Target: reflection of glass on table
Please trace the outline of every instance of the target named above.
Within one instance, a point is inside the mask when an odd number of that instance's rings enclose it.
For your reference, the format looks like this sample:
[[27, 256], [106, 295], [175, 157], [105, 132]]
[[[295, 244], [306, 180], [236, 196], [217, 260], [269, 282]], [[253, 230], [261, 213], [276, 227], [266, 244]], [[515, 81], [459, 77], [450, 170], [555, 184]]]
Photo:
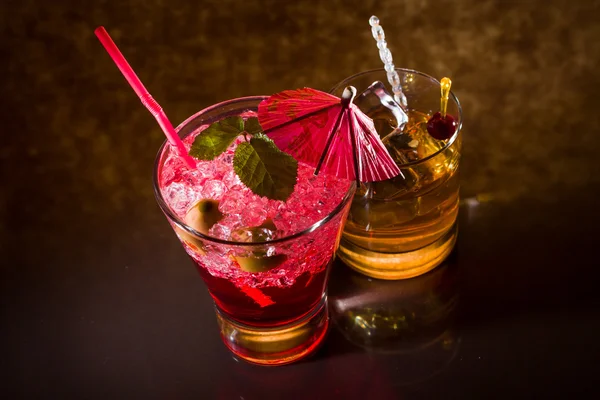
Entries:
[[398, 364], [401, 369], [408, 371], [403, 381], [407, 382], [421, 380], [442, 370], [448, 365], [457, 353], [460, 341], [454, 325], [458, 302], [458, 292], [456, 256], [456, 251], [436, 269], [424, 275], [407, 280], [385, 281], [372, 279], [348, 269], [338, 262], [334, 266], [329, 288], [329, 299], [332, 319], [336, 327], [349, 342], [373, 353], [380, 354], [383, 363], [393, 362]]

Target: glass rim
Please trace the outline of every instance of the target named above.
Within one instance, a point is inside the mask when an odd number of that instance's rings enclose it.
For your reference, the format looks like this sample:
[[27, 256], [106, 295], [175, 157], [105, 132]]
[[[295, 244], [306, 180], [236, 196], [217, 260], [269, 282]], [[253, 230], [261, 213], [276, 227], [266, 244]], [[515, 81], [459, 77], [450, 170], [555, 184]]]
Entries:
[[[160, 189], [159, 176], [158, 172], [161, 167], [161, 158], [168, 144], [166, 139], [160, 147], [156, 156], [153, 169], [153, 184], [154, 194], [160, 208], [170, 221], [174, 223], [177, 227], [194, 236], [203, 240], [219, 244], [251, 247], [277, 244], [290, 241], [315, 231], [339, 214], [346, 205], [353, 197], [356, 187], [356, 183], [352, 181], [345, 195], [336, 207], [321, 219], [300, 231], [283, 237], [268, 241], [254, 242], [240, 242], [221, 239], [204, 234], [196, 230], [189, 226], [172, 210], [164, 199]], [[261, 101], [269, 97], [267, 96], [248, 96], [227, 100], [213, 105], [203, 109], [190, 116], [174, 129], [178, 132], [194, 120], [200, 116], [216, 109], [244, 101], [260, 100]]]
[[[449, 96], [456, 103], [458, 110], [458, 126], [452, 137], [445, 143], [445, 145], [435, 152], [421, 159], [405, 163], [398, 165], [400, 169], [421, 164], [426, 162], [432, 159], [451, 146], [457, 139], [462, 129], [462, 108], [458, 99], [454, 93], [451, 90]], [[332, 87], [328, 93], [332, 93], [342, 87], [348, 86], [348, 82], [366, 75], [381, 72], [387, 73], [384, 68], [378, 68], [357, 73], [344, 79]], [[395, 68], [395, 72], [413, 73], [425, 78], [440, 86], [442, 84], [435, 78], [422, 72], [410, 69], [402, 68]]]

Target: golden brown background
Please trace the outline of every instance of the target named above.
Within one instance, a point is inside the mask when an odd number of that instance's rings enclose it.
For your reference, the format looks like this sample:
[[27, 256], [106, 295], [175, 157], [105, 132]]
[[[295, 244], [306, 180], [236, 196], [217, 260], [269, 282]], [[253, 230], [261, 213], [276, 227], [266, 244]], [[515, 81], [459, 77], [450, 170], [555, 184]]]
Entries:
[[19, 1], [3, 2], [1, 20], [3, 144], [0, 152], [4, 182], [10, 182], [3, 198], [3, 210], [16, 210], [30, 219], [45, 219], [38, 211], [52, 204], [68, 204], [96, 214], [98, 209], [110, 207], [110, 212], [126, 212], [125, 205], [133, 196], [149, 208], [153, 202], [149, 178], [154, 155], [164, 137], [152, 117], [143, 108], [93, 34], [95, 26], [104, 25], [156, 99], [160, 102], [175, 125], [202, 108], [226, 99], [306, 86], [327, 90], [344, 77], [363, 70], [381, 67], [367, 20], [373, 14], [379, 16], [396, 65], [419, 70], [437, 77], [450, 76], [464, 110], [463, 196], [489, 192], [507, 201], [524, 196], [544, 197], [557, 191], [583, 190], [600, 182], [597, 159], [600, 153], [598, 98], [600, 47], [599, 1], [577, 1], [507, 0], [483, 1], [373, 1], [206, 0], [202, 1]]
[[208, 295], [153, 199], [151, 176], [154, 157], [164, 138], [153, 117], [145, 110], [92, 32], [103, 24], [175, 125], [202, 108], [227, 99], [305, 86], [327, 90], [344, 78], [359, 71], [382, 67], [367, 21], [373, 13], [381, 19], [396, 66], [415, 69], [437, 77], [450, 76], [464, 112], [464, 151], [461, 174], [462, 198], [480, 195], [489, 205], [461, 211], [460, 257], [462, 349], [458, 360], [436, 381], [421, 385], [422, 398], [431, 398], [435, 388], [461, 395], [455, 398], [488, 398], [489, 393], [512, 395], [517, 391], [553, 394], [560, 383], [566, 394], [585, 383], [586, 362], [597, 366], [600, 353], [597, 337], [599, 301], [597, 258], [600, 181], [600, 0], [364, 0], [360, 1], [212, 0], [3, 0], [0, 4], [0, 242], [2, 310], [2, 363], [10, 373], [3, 381], [20, 394], [110, 398], [179, 398], [191, 392], [204, 399], [221, 390], [231, 390], [229, 398], [239, 398], [249, 386], [261, 392], [254, 379], [297, 378], [294, 388], [312, 390], [301, 377], [313, 380], [332, 396], [354, 381], [345, 373], [370, 365], [372, 373], [363, 380], [366, 393], [373, 377], [390, 393], [400, 393], [398, 370], [359, 352], [354, 365], [337, 353], [344, 340], [330, 339], [317, 361], [269, 373], [236, 367], [219, 341]]

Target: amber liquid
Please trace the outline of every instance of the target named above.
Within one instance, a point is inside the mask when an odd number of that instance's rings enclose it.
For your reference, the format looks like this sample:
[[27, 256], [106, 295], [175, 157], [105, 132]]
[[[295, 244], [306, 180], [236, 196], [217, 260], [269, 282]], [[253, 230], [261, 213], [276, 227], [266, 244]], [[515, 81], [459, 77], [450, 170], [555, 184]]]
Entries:
[[[401, 135], [386, 136], [382, 139], [401, 168], [402, 174], [388, 181], [363, 184], [355, 195], [344, 231], [339, 256], [352, 267], [370, 276], [383, 279], [398, 279], [416, 276], [436, 266], [450, 251], [455, 241], [454, 226], [458, 213], [459, 191], [458, 171], [460, 155], [460, 137], [442, 151], [445, 143], [429, 137], [426, 129], [427, 115], [417, 112], [409, 112], [409, 122]], [[405, 164], [422, 160], [414, 164]], [[378, 128], [385, 124], [380, 122]]]

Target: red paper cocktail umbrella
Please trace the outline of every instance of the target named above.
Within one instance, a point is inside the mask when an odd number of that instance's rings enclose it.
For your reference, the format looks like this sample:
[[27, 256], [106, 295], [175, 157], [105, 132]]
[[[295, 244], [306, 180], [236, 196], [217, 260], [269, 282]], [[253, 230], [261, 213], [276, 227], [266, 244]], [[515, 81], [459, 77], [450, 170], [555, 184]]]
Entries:
[[356, 89], [350, 85], [344, 91], [341, 98], [310, 88], [283, 91], [272, 96], [260, 103], [258, 111], [259, 121], [264, 131], [282, 151], [289, 153], [297, 159], [315, 167], [315, 174], [322, 170], [341, 178], [363, 182], [379, 181], [389, 179], [399, 174], [400, 170], [381, 141], [370, 118], [361, 111], [352, 102], [356, 94]]

